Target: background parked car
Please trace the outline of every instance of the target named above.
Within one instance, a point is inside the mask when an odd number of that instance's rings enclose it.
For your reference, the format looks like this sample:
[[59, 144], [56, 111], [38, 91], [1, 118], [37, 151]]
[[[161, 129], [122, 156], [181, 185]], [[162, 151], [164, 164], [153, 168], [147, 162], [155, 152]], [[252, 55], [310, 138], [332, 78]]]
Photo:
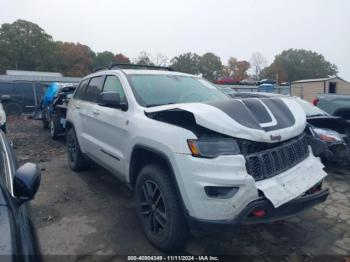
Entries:
[[220, 78], [218, 80], [214, 81], [215, 84], [224, 85], [230, 85], [239, 84], [240, 82], [240, 80], [236, 78], [230, 77], [224, 77]]
[[[314, 144], [314, 152], [318, 148], [319, 155], [324, 163], [330, 162], [334, 162], [338, 164], [345, 165], [350, 164], [350, 122], [343, 118], [331, 115], [310, 103], [298, 97], [290, 97], [293, 99], [304, 109], [307, 117], [307, 121], [312, 127], [311, 133], [313, 137], [323, 142], [326, 146], [325, 150], [321, 150], [322, 144], [320, 143]], [[265, 97], [286, 97], [286, 96], [278, 94], [259, 92], [248, 92], [246, 93], [240, 93], [235, 95], [234, 97], [256, 97], [260, 98]]]
[[276, 84], [276, 80], [272, 79], [263, 79], [259, 81], [258, 82], [259, 85], [266, 84], [270, 84], [275, 85]]
[[42, 97], [40, 106], [34, 115], [34, 119], [41, 119], [43, 123], [43, 128], [50, 128], [50, 135], [54, 140], [60, 135], [64, 133], [65, 129], [66, 113], [69, 100], [72, 96], [77, 86], [73, 84], [64, 84], [52, 83], [46, 91], [43, 97]]
[[0, 81], [0, 95], [9, 95], [12, 99], [3, 103], [4, 110], [5, 110], [7, 115], [15, 115], [17, 116], [23, 113], [27, 113], [28, 114], [33, 112], [38, 104], [47, 86], [43, 84], [34, 84], [30, 82], [12, 82]]
[[257, 81], [256, 80], [248, 79], [244, 79], [240, 81], [240, 84], [245, 85], [254, 85], [252, 86], [257, 85]]
[[3, 105], [2, 103], [10, 100], [10, 96], [6, 95], [2, 95], [1, 97], [0, 106], [0, 129], [5, 133], [7, 132], [6, 117], [6, 113], [4, 109], [3, 110]]
[[350, 95], [328, 94], [320, 94], [313, 100], [313, 104], [326, 112], [331, 115], [341, 117], [347, 120], [350, 120]]
[[31, 215], [31, 209], [29, 204], [29, 200], [33, 199], [39, 187], [41, 178], [40, 170], [35, 164], [27, 163], [18, 168], [16, 159], [9, 142], [4, 133], [0, 130], [0, 221], [0, 261], [40, 261], [40, 250], [34, 224]]

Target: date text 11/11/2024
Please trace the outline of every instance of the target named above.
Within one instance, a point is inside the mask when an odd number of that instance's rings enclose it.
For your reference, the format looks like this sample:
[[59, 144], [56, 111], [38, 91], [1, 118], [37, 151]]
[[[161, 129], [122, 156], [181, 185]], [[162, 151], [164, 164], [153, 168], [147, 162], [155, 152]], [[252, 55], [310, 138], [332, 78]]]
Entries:
[[215, 256], [199, 255], [201, 256], [128, 256], [127, 259], [129, 261], [220, 261], [219, 257]]

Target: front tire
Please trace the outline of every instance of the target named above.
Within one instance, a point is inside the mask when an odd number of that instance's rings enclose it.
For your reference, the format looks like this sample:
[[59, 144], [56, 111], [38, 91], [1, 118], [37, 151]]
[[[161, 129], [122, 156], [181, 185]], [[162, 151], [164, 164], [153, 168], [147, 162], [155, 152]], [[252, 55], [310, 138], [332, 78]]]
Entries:
[[174, 250], [179, 248], [186, 244], [189, 232], [184, 215], [181, 208], [173, 183], [170, 178], [167, 170], [160, 166], [151, 164], [144, 167], [140, 172], [136, 181], [135, 194], [137, 205], [137, 212], [140, 219], [146, 236], [153, 245], [160, 249], [165, 251]]
[[82, 171], [85, 167], [84, 155], [81, 151], [76, 135], [74, 128], [72, 128], [68, 131], [67, 136], [67, 154], [69, 166], [73, 171]]

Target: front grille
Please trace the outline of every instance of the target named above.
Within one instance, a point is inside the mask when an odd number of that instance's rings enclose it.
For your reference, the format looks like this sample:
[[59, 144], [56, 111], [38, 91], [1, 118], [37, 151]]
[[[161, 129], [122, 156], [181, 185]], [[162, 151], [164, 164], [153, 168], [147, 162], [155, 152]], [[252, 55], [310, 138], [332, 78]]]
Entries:
[[248, 173], [253, 176], [256, 181], [257, 181], [272, 177], [281, 173], [287, 170], [296, 165], [305, 159], [309, 154], [308, 145], [307, 140], [305, 135], [304, 135], [292, 140], [270, 149], [251, 154], [245, 155], [246, 161], [246, 165]]

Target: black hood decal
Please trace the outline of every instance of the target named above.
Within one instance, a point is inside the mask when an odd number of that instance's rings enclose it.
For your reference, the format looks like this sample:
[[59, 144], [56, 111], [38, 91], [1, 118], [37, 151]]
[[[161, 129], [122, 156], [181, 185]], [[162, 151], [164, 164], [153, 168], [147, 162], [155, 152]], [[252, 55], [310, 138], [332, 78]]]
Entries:
[[245, 99], [237, 99], [208, 102], [206, 103], [217, 108], [225, 113], [238, 123], [246, 127], [259, 130], [270, 131], [291, 127], [295, 124], [295, 119], [292, 113], [285, 103], [279, 98], [249, 98]]

